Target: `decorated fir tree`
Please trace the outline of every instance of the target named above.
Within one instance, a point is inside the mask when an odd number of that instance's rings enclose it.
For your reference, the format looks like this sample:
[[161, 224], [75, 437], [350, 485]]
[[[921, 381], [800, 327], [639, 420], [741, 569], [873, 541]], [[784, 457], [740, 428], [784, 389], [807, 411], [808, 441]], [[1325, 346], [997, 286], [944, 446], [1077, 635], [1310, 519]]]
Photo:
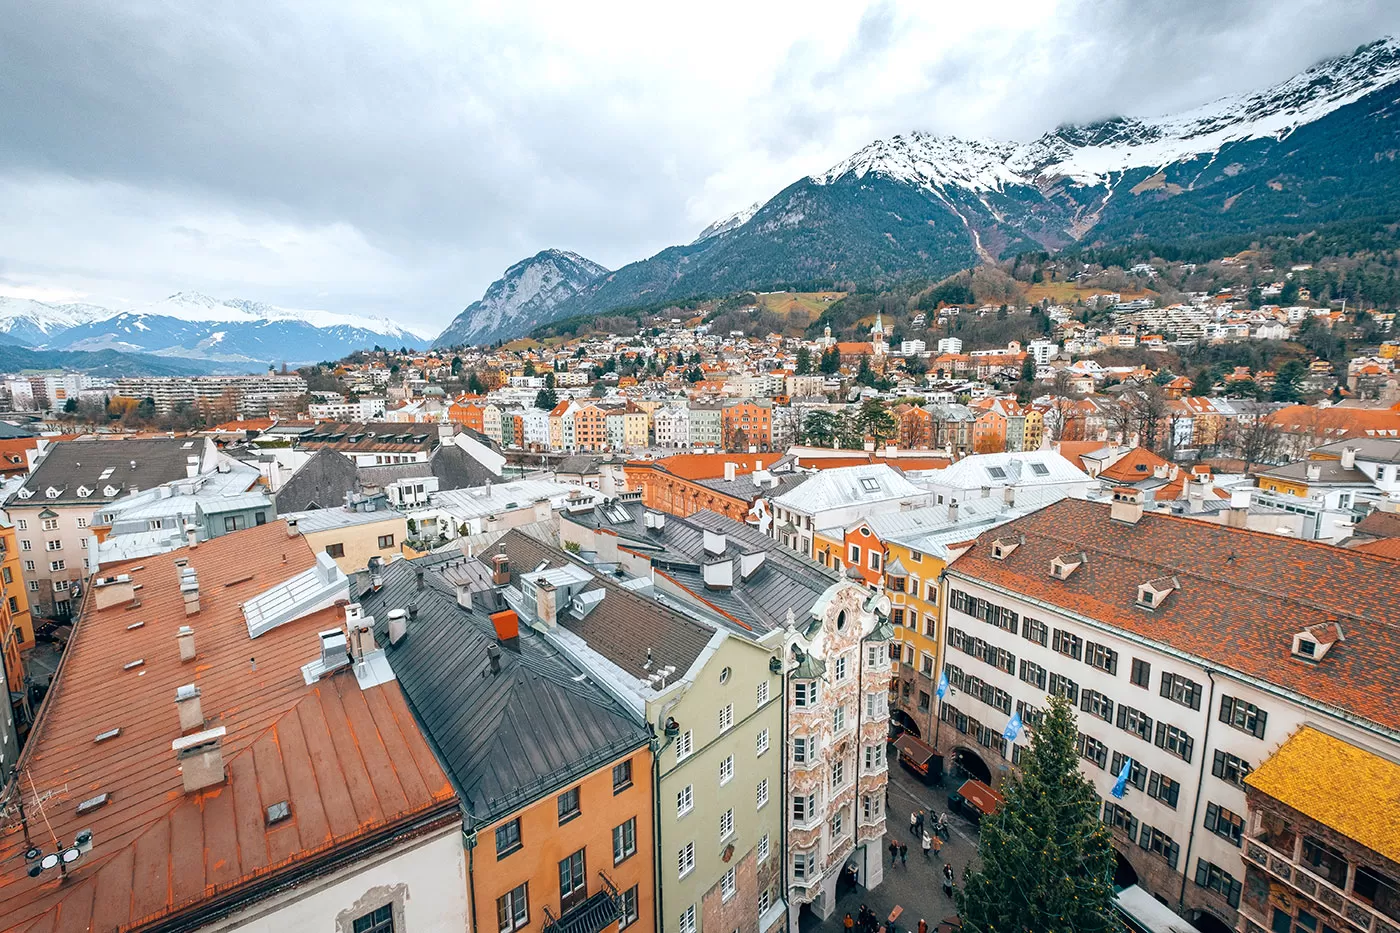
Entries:
[[964, 930], [980, 933], [1082, 933], [1114, 929], [1112, 877], [1115, 861], [1108, 830], [1098, 817], [1101, 804], [1091, 784], [1078, 771], [1076, 718], [1067, 699], [1054, 697], [1021, 760], [1021, 773], [1008, 780], [1004, 788], [1005, 803], [994, 815], [982, 820], [979, 848], [980, 868], [967, 874], [955, 897]]

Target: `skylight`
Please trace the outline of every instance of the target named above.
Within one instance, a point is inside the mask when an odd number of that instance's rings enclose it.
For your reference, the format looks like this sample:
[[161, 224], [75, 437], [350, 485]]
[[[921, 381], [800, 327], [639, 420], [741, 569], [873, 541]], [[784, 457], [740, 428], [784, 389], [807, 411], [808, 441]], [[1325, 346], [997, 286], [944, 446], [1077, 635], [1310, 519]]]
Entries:
[[868, 477], [860, 479], [862, 487], [865, 491], [878, 492], [880, 489], [880, 485], [877, 479]]
[[1005, 479], [1007, 475], [1004, 468], [997, 466], [988, 467], [988, 472], [991, 477], [995, 479]]
[[1029, 464], [1033, 474], [1040, 476], [1047, 476], [1050, 472], [1048, 468], [1045, 464], [1038, 462], [1032, 462]]

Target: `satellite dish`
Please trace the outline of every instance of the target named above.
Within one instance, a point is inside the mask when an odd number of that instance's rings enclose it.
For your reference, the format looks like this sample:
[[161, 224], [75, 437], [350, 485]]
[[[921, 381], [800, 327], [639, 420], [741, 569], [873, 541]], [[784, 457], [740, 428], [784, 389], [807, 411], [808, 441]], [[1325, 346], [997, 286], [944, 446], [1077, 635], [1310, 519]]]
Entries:
[[44, 856], [40, 863], [41, 870], [47, 870], [56, 867], [59, 863], [60, 856], [56, 853], [51, 853]]
[[64, 864], [70, 864], [76, 861], [81, 855], [80, 850], [76, 847], [72, 847], [61, 852], [61, 857]]

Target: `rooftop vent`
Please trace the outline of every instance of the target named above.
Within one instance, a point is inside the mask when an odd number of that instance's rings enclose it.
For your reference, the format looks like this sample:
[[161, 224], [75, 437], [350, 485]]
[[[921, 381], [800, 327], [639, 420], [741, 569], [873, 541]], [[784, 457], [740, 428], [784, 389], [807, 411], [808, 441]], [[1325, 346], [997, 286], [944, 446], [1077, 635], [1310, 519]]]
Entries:
[[308, 685], [315, 683], [322, 677], [350, 663], [346, 633], [339, 629], [331, 629], [318, 633], [320, 654], [318, 658], [302, 667], [304, 682]]
[[94, 744], [98, 744], [109, 740], [118, 737], [122, 731], [120, 727], [118, 727], [99, 733], [94, 739]]
[[79, 803], [76, 810], [77, 815], [84, 815], [100, 808], [106, 804], [110, 798], [110, 794], [106, 792], [102, 792]]
[[1060, 555], [1052, 559], [1050, 567], [1051, 576], [1057, 579], [1066, 580], [1086, 561], [1086, 554], [1082, 551]]
[[397, 646], [407, 634], [407, 612], [403, 609], [395, 609], [388, 612], [388, 638], [390, 646]]

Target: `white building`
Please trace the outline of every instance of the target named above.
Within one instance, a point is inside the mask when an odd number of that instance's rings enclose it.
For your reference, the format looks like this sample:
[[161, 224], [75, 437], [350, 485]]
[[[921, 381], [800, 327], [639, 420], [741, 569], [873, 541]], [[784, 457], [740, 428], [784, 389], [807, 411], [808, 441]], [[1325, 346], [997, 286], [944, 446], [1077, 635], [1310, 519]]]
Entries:
[[659, 447], [683, 449], [691, 447], [691, 442], [689, 408], [682, 406], [659, 408], [652, 414], [655, 444]]
[[962, 354], [963, 341], [959, 338], [951, 337], [943, 337], [938, 340], [937, 345], [937, 350], [938, 354]]
[[387, 406], [387, 400], [382, 397], [361, 397], [352, 399], [342, 399], [335, 401], [313, 403], [308, 406], [308, 414], [312, 420], [322, 421], [367, 422], [383, 420]]
[[901, 346], [901, 355], [905, 357], [910, 357], [922, 355], [926, 352], [927, 346], [925, 341], [916, 339], [902, 341]]
[[1046, 339], [1037, 339], [1029, 342], [1025, 349], [1037, 366], [1045, 366], [1058, 352], [1058, 344]]
[[1072, 497], [1083, 498], [1098, 486], [1095, 481], [1063, 456], [1048, 450], [979, 454], [965, 457], [942, 469], [923, 472], [914, 477], [918, 485], [933, 493], [937, 504], [986, 497], [1005, 498], [1009, 487], [1013, 496], [1020, 491], [1050, 488], [1057, 489]]
[[821, 471], [791, 491], [773, 499], [774, 519], [769, 535], [788, 547], [827, 566], [841, 567], [840, 555], [815, 550], [817, 535], [829, 533], [839, 540], [844, 538], [842, 530], [862, 517], [927, 504], [932, 498], [928, 491], [913, 484], [898, 471], [883, 462]]

